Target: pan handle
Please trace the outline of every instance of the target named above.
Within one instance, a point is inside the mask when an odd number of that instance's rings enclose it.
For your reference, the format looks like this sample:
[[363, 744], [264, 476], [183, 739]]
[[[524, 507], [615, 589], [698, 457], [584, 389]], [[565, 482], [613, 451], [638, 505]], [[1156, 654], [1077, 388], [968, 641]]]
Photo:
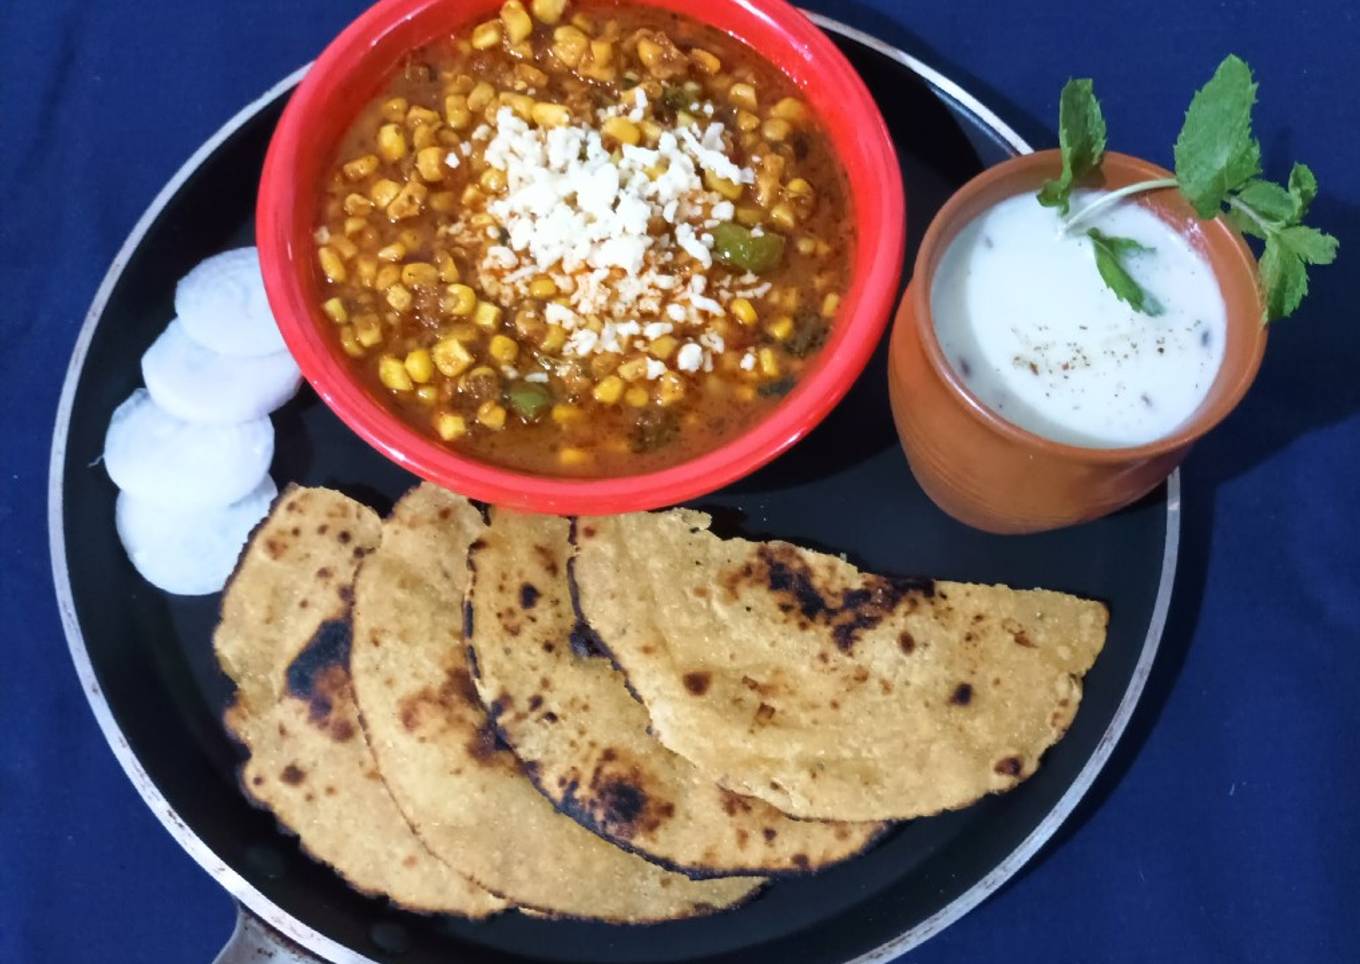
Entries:
[[325, 964], [321, 960], [274, 929], [242, 905], [238, 904], [235, 928], [229, 940], [215, 959], [214, 964]]

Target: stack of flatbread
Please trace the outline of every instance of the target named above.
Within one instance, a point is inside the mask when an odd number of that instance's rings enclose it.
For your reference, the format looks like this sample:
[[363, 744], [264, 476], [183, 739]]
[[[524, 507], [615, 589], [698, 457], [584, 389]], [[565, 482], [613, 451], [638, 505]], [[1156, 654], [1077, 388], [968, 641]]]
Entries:
[[408, 493], [385, 520], [342, 494], [323, 489], [290, 488], [251, 538], [226, 593], [214, 642], [221, 666], [238, 687], [226, 724], [250, 754], [241, 774], [243, 789], [354, 887], [414, 910], [479, 918], [513, 906], [537, 914], [643, 924], [736, 907], [773, 877], [814, 872], [865, 851], [896, 822], [959, 807], [1024, 780], [1074, 718], [1084, 675], [1104, 643], [1105, 607], [1061, 593], [865, 575], [840, 559], [789, 545], [719, 539], [704, 515], [687, 510], [572, 520], [479, 509], [462, 498], [424, 484]]

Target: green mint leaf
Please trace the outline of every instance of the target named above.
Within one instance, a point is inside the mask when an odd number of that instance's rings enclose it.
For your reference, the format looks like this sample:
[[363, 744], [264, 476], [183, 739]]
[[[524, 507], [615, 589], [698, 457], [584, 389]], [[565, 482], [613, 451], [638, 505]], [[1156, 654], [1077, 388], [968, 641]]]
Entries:
[[1301, 163], [1295, 163], [1289, 176], [1288, 191], [1295, 201], [1296, 209], [1296, 215], [1294, 219], [1300, 221], [1307, 215], [1309, 207], [1317, 195], [1318, 185], [1317, 179], [1309, 167]]
[[1219, 66], [1212, 77], [1193, 97], [1174, 149], [1175, 169], [1181, 191], [1202, 218], [1216, 217], [1227, 194], [1261, 173], [1260, 143], [1252, 136], [1251, 119], [1257, 88], [1248, 65], [1235, 55], [1229, 55]]
[[1339, 245], [1336, 238], [1317, 229], [1302, 225], [1293, 225], [1282, 229], [1278, 233], [1278, 242], [1294, 254], [1305, 263], [1311, 265], [1330, 265], [1335, 259]]
[[1254, 219], [1239, 209], [1229, 207], [1224, 215], [1231, 225], [1244, 235], [1258, 238], [1264, 240], [1268, 237], [1266, 230]]
[[1298, 307], [1308, 290], [1307, 272], [1303, 262], [1297, 254], [1280, 241], [1280, 234], [1274, 234], [1267, 240], [1264, 252], [1259, 263], [1259, 270], [1266, 303], [1266, 321], [1270, 322], [1290, 316]]
[[1246, 183], [1236, 195], [1238, 201], [1248, 206], [1265, 221], [1283, 224], [1294, 222], [1297, 218], [1299, 205], [1295, 195], [1282, 186], [1266, 180], [1255, 179]]
[[1061, 91], [1059, 109], [1059, 142], [1062, 160], [1062, 172], [1058, 178], [1046, 182], [1038, 194], [1038, 200], [1044, 206], [1059, 207], [1064, 217], [1069, 211], [1071, 190], [1075, 182], [1100, 166], [1107, 140], [1107, 129], [1099, 103], [1094, 94], [1093, 83], [1090, 79], [1069, 79]]
[[1087, 235], [1092, 241], [1097, 269], [1103, 280], [1118, 298], [1140, 312], [1152, 316], [1161, 314], [1163, 309], [1159, 302], [1141, 287], [1128, 272], [1123, 259], [1130, 254], [1150, 253], [1152, 249], [1132, 239], [1106, 235], [1097, 229], [1089, 229]]

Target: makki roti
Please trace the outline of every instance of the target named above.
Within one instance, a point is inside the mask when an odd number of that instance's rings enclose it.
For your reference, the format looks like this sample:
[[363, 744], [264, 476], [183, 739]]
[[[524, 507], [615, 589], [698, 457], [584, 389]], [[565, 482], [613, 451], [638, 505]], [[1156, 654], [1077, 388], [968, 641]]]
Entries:
[[881, 835], [887, 824], [794, 820], [765, 802], [723, 789], [650, 735], [647, 711], [628, 691], [625, 677], [579, 633], [567, 577], [569, 519], [492, 509], [489, 526], [472, 545], [466, 626], [475, 656], [473, 680], [500, 736], [508, 743], [539, 790], [562, 812], [614, 843], [691, 876], [797, 873], [816, 870], [859, 853]]
[[331, 866], [360, 892], [385, 895], [403, 908], [480, 918], [507, 906], [429, 853], [411, 830], [376, 772], [376, 765], [361, 728], [347, 666], [350, 632], [347, 618], [354, 575], [361, 559], [377, 545], [381, 525], [374, 512], [334, 491], [293, 487], [286, 491], [252, 537], [225, 592], [214, 645], [224, 671], [237, 683], [237, 694], [225, 717], [228, 729], [251, 753], [239, 776], [246, 795], [271, 810], [311, 856]]
[[755, 894], [764, 880], [738, 876], [699, 882], [666, 870], [610, 844], [556, 811], [521, 771], [514, 755], [500, 743], [474, 690], [463, 631], [463, 604], [468, 581], [467, 554], [486, 529], [480, 514], [468, 501], [427, 484], [401, 498], [384, 524], [381, 545], [364, 560], [355, 587], [351, 666], [363, 722], [383, 777], [414, 830], [436, 855], [445, 856], [490, 891], [532, 909], [556, 915], [635, 923], [690, 917], [732, 906]]
[[658, 740], [693, 763], [706, 777], [735, 792], [755, 796], [796, 817], [854, 821], [909, 819], [965, 806], [985, 794], [1009, 789], [1034, 772], [1042, 753], [1065, 733], [1080, 703], [1082, 678], [1103, 646], [1109, 613], [1103, 604], [1056, 592], [868, 575], [841, 559], [783, 543], [718, 538], [701, 512], [677, 511], [578, 519], [571, 572], [580, 612], [647, 708]]

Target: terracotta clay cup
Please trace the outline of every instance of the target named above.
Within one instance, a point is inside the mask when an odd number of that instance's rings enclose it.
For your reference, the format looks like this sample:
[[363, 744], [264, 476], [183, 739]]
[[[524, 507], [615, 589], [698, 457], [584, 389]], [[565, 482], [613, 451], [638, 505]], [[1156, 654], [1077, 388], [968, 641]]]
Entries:
[[[1176, 189], [1163, 189], [1136, 195], [1136, 200], [1186, 236], [1213, 268], [1227, 306], [1226, 345], [1222, 365], [1202, 405], [1173, 434], [1139, 446], [1102, 449], [1059, 443], [1017, 427], [983, 405], [948, 364], [935, 335], [930, 302], [931, 284], [943, 254], [959, 231], [988, 207], [1012, 195], [1035, 191], [1062, 168], [1058, 150], [1020, 156], [987, 170], [960, 189], [935, 217], [920, 246], [912, 280], [899, 308], [892, 331], [889, 365], [890, 398], [897, 430], [915, 478], [937, 506], [964, 523], [995, 533], [1032, 533], [1095, 519], [1134, 502], [1161, 483], [1185, 457], [1193, 443], [1223, 419], [1239, 402], [1257, 373], [1267, 340], [1254, 257], [1239, 234], [1223, 220], [1201, 221]], [[1171, 174], [1160, 167], [1126, 155], [1106, 153], [1100, 178], [1093, 178], [1089, 186], [1110, 189]]]

